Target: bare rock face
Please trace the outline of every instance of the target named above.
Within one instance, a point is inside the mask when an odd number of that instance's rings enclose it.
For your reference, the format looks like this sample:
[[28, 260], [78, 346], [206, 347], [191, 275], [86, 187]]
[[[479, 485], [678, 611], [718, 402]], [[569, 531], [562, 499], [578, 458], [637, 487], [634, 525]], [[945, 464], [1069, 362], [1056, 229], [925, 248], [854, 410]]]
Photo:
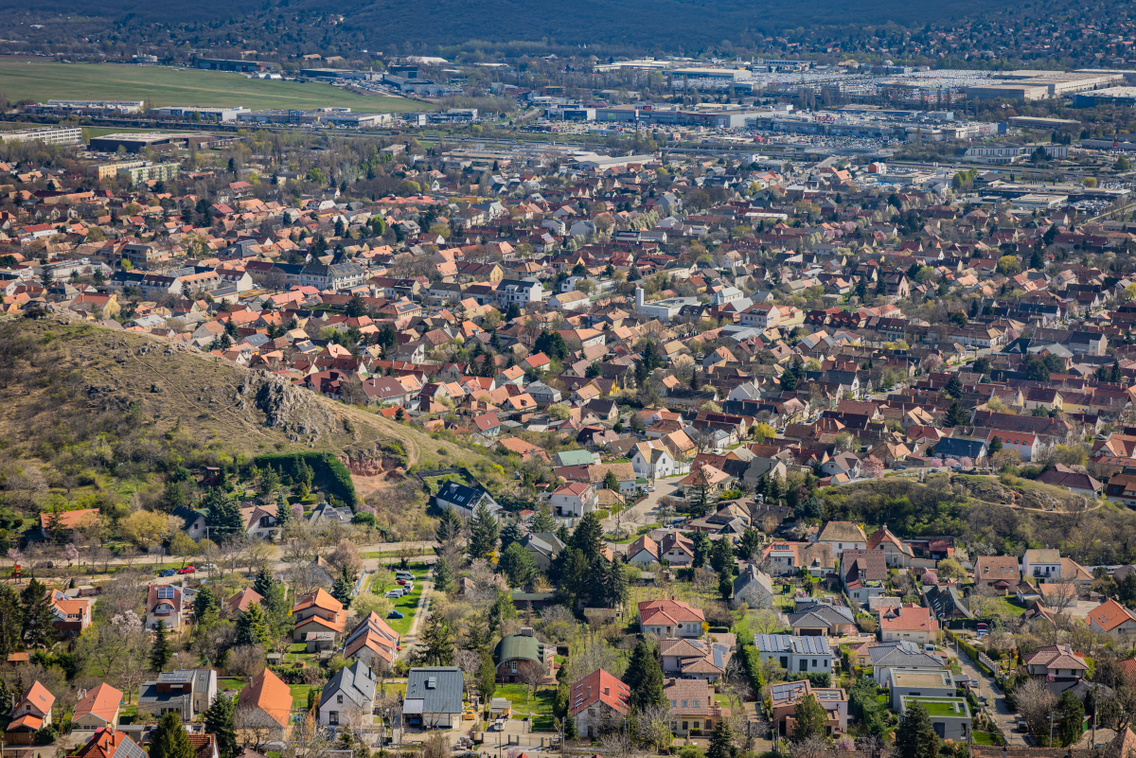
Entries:
[[383, 455], [377, 451], [373, 453], [354, 452], [340, 458], [351, 473], [356, 476], [369, 477], [388, 475], [397, 470], [401, 469], [401, 462], [392, 457]]
[[293, 386], [286, 378], [261, 370], [249, 372], [237, 389], [236, 404], [239, 410], [254, 410], [263, 415], [264, 426], [283, 429], [293, 441], [307, 440], [313, 442], [333, 430], [337, 421], [331, 411], [323, 406], [310, 391]]

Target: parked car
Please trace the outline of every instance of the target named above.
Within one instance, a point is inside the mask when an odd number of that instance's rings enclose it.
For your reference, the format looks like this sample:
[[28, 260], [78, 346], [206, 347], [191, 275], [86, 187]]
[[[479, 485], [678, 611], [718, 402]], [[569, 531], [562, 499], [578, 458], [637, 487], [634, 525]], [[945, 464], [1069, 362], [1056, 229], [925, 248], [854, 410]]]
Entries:
[[395, 609], [388, 613], [388, 618], [393, 619], [401, 619], [405, 618], [405, 614], [396, 609]]
[[413, 580], [414, 576], [411, 572], [404, 570], [395, 570], [396, 579]]
[[219, 569], [218, 565], [211, 563], [207, 563], [202, 566], [200, 570], [209, 571], [214, 571]]
[[1027, 722], [1024, 720], [1019, 720], [1017, 723], [1017, 731], [1024, 733], [1028, 733], [1029, 730]]
[[403, 594], [402, 588], [397, 588], [389, 591], [385, 594], [385, 597], [390, 598], [401, 598]]
[[173, 569], [165, 569], [159, 572], [159, 577], [169, 577], [174, 576], [177, 572]]
[[177, 573], [183, 575], [192, 574], [196, 572], [196, 568], [193, 566], [187, 566], [178, 570]]

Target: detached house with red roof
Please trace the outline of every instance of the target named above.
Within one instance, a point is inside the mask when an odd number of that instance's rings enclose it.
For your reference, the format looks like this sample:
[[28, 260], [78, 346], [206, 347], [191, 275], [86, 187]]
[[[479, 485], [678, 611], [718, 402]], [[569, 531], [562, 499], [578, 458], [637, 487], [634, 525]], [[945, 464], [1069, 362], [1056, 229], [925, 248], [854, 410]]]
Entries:
[[11, 713], [12, 719], [6, 730], [4, 740], [6, 745], [34, 745], [37, 731], [52, 724], [52, 710], [56, 697], [37, 680], [28, 689], [16, 704]]
[[104, 682], [86, 692], [76, 705], [72, 721], [73, 726], [96, 729], [101, 728], [114, 728], [118, 722], [123, 693], [119, 690]]
[[703, 625], [706, 617], [701, 609], [695, 608], [682, 601], [664, 599], [639, 603], [638, 608], [640, 628], [645, 633], [652, 633], [661, 638], [700, 638], [703, 634]]
[[1064, 683], [1070, 686], [1086, 675], [1088, 668], [1083, 655], [1074, 651], [1070, 644], [1043, 646], [1025, 660], [1027, 671], [1031, 677], [1040, 678], [1044, 677], [1049, 683]]
[[239, 694], [237, 704], [237, 713], [242, 715], [242, 728], [269, 735], [270, 739], [284, 739], [289, 726], [293, 700], [290, 687], [267, 667], [249, 683]]
[[147, 758], [147, 753], [127, 735], [112, 728], [101, 728], [94, 733], [89, 741], [76, 751], [69, 754], [69, 758]]
[[927, 607], [910, 604], [901, 606], [893, 612], [886, 612], [881, 615], [880, 625], [881, 639], [885, 642], [909, 640], [922, 644], [934, 643], [938, 637], [939, 625]]
[[1131, 611], [1113, 599], [1108, 599], [1089, 613], [1087, 618], [1090, 629], [1095, 632], [1107, 635], [1115, 639], [1130, 640], [1136, 638], [1136, 618]]
[[592, 738], [618, 725], [629, 712], [630, 689], [621, 681], [601, 668], [572, 685], [570, 697], [569, 715], [576, 721], [577, 734], [583, 737]]

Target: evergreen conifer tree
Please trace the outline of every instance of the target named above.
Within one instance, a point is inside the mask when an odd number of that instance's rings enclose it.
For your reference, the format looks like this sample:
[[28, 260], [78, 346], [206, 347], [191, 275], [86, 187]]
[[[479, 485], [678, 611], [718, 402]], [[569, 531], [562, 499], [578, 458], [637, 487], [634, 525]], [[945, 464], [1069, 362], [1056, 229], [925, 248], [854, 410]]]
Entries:
[[158, 672], [162, 672], [168, 664], [172, 656], [169, 644], [168, 633], [164, 621], [160, 619], [155, 630], [155, 638], [151, 649], [150, 662], [152, 670]]
[[149, 754], [150, 758], [195, 758], [195, 752], [178, 714], [173, 711], [167, 711], [159, 720], [158, 725], [152, 734]]

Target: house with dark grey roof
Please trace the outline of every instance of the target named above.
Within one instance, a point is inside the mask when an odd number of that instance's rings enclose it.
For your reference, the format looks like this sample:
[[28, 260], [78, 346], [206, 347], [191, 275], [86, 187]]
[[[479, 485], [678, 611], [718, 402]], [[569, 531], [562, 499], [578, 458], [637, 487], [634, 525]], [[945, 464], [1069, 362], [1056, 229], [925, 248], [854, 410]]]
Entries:
[[566, 546], [555, 533], [531, 533], [526, 535], [521, 539], [520, 544], [532, 555], [538, 566], [543, 571], [548, 571], [551, 567], [553, 561]]
[[771, 578], [751, 563], [733, 580], [733, 596], [731, 600], [731, 606], [736, 607], [743, 603], [752, 609], [771, 609], [774, 591]]
[[402, 711], [404, 722], [408, 727], [435, 728], [450, 728], [461, 721], [463, 703], [464, 677], [459, 667], [422, 667], [409, 669], [407, 685]]
[[378, 680], [366, 663], [357, 659], [352, 665], [340, 669], [324, 686], [318, 708], [319, 723], [332, 727], [343, 725], [353, 729], [359, 729], [373, 724], [372, 712]]
[[200, 512], [183, 505], [179, 505], [172, 511], [170, 515], [181, 518], [184, 524], [183, 531], [190, 537], [196, 541], [200, 539], [206, 535], [206, 520], [204, 515]]
[[934, 456], [941, 458], [961, 458], [966, 457], [976, 460], [986, 455], [987, 445], [985, 441], [960, 438], [948, 438], [940, 439], [934, 446]]
[[756, 634], [755, 639], [755, 646], [762, 661], [772, 661], [791, 673], [831, 673], [833, 654], [826, 637], [802, 637], [787, 635], [774, 635]]
[[497, 516], [503, 511], [501, 507], [488, 492], [481, 489], [460, 484], [451, 480], [444, 483], [435, 497], [435, 504], [441, 509], [448, 507], [453, 508], [458, 515], [467, 518], [471, 517], [479, 505], [484, 503], [493, 515]]
[[887, 642], [872, 646], [868, 650], [873, 668], [873, 675], [877, 684], [884, 687], [888, 684], [891, 670], [946, 669], [946, 662], [937, 655], [924, 651], [920, 645], [909, 640], [894, 642]]
[[855, 627], [853, 612], [847, 607], [811, 600], [811, 602], [798, 603], [795, 611], [787, 616], [795, 636], [837, 636], [853, 632]]

